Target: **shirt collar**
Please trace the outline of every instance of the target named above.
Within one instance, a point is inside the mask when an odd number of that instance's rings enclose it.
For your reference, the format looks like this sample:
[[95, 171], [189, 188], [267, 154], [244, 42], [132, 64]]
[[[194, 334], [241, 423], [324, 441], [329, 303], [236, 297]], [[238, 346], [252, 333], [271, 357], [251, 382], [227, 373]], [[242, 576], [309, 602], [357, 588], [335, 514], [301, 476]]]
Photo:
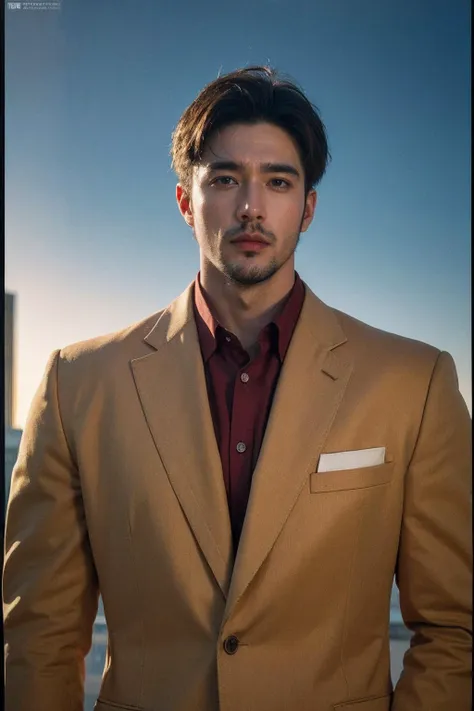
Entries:
[[[204, 360], [206, 363], [216, 350], [220, 331], [227, 333], [226, 329], [221, 325], [206, 298], [200, 283], [200, 272], [195, 278], [194, 299], [194, 308], [199, 340]], [[283, 361], [289, 346], [305, 297], [305, 290], [304, 285], [299, 275], [295, 271], [295, 280], [292, 288], [286, 298], [278, 316], [270, 323], [276, 326], [278, 337], [278, 354], [281, 361]]]

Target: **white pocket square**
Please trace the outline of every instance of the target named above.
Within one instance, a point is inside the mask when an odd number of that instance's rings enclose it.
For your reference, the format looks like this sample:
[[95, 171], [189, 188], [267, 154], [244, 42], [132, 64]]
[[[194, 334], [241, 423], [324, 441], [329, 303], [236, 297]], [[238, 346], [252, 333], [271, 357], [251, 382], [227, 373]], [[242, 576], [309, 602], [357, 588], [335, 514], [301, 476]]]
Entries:
[[368, 449], [340, 452], [324, 454], [320, 455], [317, 472], [326, 472], [362, 468], [380, 465], [385, 462], [385, 447], [377, 447]]

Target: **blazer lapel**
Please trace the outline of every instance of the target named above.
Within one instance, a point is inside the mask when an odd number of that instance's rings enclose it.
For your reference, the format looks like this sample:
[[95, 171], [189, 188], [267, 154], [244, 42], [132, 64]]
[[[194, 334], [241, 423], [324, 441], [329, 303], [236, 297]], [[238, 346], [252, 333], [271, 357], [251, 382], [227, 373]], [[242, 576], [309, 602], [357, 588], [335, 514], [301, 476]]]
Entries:
[[164, 467], [189, 524], [204, 555], [225, 597], [228, 591], [233, 562], [232, 540], [227, 501], [219, 453], [217, 447], [207, 393], [204, 370], [193, 313], [193, 285], [189, 288], [165, 310], [145, 340], [155, 351], [131, 362], [136, 385], [147, 423]]
[[224, 619], [228, 618], [233, 608], [247, 588], [269, 553], [284, 525], [311, 471], [315, 471], [318, 458], [345, 391], [353, 366], [332, 352], [346, 340], [335, 314], [306, 287], [305, 302], [282, 368], [258, 462], [253, 475], [251, 491], [244, 525], [236, 559]]

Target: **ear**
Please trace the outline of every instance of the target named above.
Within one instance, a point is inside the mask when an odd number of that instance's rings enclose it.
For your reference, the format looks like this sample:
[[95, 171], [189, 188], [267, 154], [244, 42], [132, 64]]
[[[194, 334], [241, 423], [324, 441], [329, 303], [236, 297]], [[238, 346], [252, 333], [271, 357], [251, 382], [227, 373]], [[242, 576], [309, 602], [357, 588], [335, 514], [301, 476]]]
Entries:
[[192, 227], [194, 226], [194, 221], [192, 212], [191, 199], [190, 197], [181, 184], [176, 185], [176, 198], [179, 209], [184, 219], [189, 226]]
[[306, 198], [305, 205], [304, 213], [302, 222], [301, 231], [304, 232], [308, 229], [313, 219], [316, 206], [317, 202], [317, 192], [313, 189], [309, 191], [309, 192]]

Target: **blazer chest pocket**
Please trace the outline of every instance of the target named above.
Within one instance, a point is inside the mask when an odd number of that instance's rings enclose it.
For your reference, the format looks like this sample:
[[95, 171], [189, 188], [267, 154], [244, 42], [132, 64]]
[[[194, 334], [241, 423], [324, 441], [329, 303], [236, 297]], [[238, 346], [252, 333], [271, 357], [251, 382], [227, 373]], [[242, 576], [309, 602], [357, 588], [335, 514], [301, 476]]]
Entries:
[[389, 711], [392, 699], [392, 695], [387, 695], [389, 696], [375, 697], [333, 705], [334, 711]]
[[323, 493], [370, 488], [383, 485], [390, 483], [392, 476], [394, 464], [393, 461], [379, 465], [355, 469], [341, 470], [326, 472], [314, 472], [310, 474], [310, 489], [311, 493]]
[[116, 702], [103, 700], [98, 698], [94, 707], [94, 711], [144, 711], [143, 707], [134, 706], [134, 705], [121, 704]]

